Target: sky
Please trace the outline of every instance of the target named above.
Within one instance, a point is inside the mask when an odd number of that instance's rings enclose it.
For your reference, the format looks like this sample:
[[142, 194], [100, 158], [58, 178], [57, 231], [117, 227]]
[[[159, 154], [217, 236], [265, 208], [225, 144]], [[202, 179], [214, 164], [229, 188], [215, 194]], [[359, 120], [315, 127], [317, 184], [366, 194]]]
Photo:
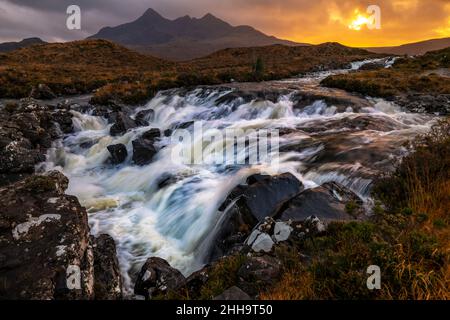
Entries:
[[[134, 20], [144, 13], [146, 9], [153, 8], [166, 18], [173, 19], [186, 15], [201, 17], [209, 12], [233, 25], [250, 25], [267, 34], [294, 41], [315, 44], [334, 41], [347, 45], [364, 47], [397, 45], [434, 38], [450, 37], [450, 0], [262, 0], [0, 0], [0, 42], [21, 40], [28, 37], [37, 36], [49, 42], [82, 39], [95, 33], [104, 26], [114, 26]], [[73, 3], [81, 8], [81, 30], [68, 30], [66, 26], [66, 8]], [[377, 5], [380, 9], [381, 29], [369, 29], [365, 23], [371, 15], [366, 12], [369, 5]]]

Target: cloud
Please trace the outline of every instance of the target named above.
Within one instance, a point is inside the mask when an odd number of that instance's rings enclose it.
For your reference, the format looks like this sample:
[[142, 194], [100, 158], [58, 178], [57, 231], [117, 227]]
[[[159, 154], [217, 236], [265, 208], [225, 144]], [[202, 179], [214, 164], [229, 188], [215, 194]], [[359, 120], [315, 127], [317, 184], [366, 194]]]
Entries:
[[[39, 36], [48, 41], [81, 39], [97, 32], [101, 27], [118, 25], [136, 19], [149, 7], [154, 8], [164, 16], [172, 19], [187, 14], [198, 17], [209, 12], [235, 25], [248, 24], [268, 34], [301, 42], [319, 43], [329, 41], [337, 41], [345, 44], [359, 46], [392, 45], [432, 38], [450, 36], [450, 4], [448, 0], [377, 0], [369, 2], [380, 6], [382, 15], [382, 30], [368, 30], [364, 28], [359, 31], [349, 30], [348, 25], [354, 16], [355, 8], [364, 13], [369, 1], [362, 0], [227, 0], [95, 0], [0, 0], [0, 41], [15, 40], [32, 36]], [[82, 10], [82, 31], [71, 31], [66, 29], [66, 7], [72, 4], [78, 4]]]

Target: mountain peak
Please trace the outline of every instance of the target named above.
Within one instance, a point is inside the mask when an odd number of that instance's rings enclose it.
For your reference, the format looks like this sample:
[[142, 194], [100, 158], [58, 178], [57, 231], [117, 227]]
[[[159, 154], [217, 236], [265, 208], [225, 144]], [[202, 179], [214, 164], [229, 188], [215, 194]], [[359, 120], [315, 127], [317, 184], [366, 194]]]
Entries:
[[212, 13], [208, 13], [204, 15], [201, 19], [218, 19], [218, 18], [211, 14]]
[[[105, 39], [137, 49], [143, 52], [150, 52], [161, 57], [171, 57], [176, 56], [177, 60], [194, 58], [209, 54], [217, 50], [229, 47], [237, 47], [269, 45], [277, 43], [289, 43], [283, 40], [268, 36], [250, 27], [242, 26], [235, 27], [210, 13], [206, 14], [200, 18], [193, 18], [187, 15], [172, 20], [164, 17], [150, 7], [141, 17], [134, 21], [110, 28], [104, 28], [89, 38], [100, 39]], [[153, 53], [153, 49], [160, 50], [163, 54]]]
[[217, 17], [210, 13], [208, 13], [199, 19], [200, 21], [211, 22], [217, 22], [226, 23], [226, 22]]
[[163, 18], [158, 12], [151, 8], [150, 8], [148, 9], [147, 9], [141, 17], [141, 18], [145, 17], [146, 18], [156, 18], [160, 19]]

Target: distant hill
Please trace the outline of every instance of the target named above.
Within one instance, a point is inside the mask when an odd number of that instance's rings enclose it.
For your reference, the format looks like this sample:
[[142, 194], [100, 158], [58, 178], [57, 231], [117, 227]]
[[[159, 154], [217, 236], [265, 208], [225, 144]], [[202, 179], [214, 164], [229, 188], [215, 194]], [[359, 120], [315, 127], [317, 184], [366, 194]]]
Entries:
[[132, 22], [113, 27], [105, 27], [88, 39], [106, 39], [126, 46], [142, 52], [147, 53], [163, 58], [173, 60], [188, 60], [204, 56], [221, 49], [236, 47], [242, 47], [265, 46], [274, 44], [297, 45], [301, 44], [269, 36], [249, 26], [233, 26], [211, 14], [207, 14], [200, 19], [185, 16], [172, 20], [166, 19], [152, 9], [148, 9], [141, 17]]
[[377, 55], [366, 50], [347, 47], [337, 43], [323, 43], [325, 44], [306, 46], [295, 46], [275, 45], [259, 47], [230, 48], [218, 51], [208, 56], [192, 60], [188, 64], [194, 66], [199, 70], [210, 70], [223, 71], [227, 70], [234, 73], [247, 73], [251, 71], [251, 67], [255, 62], [256, 57], [262, 60], [266, 73], [274, 74], [275, 78], [288, 77], [304, 72], [318, 71], [326, 69], [332, 69], [341, 68], [353, 61], [358, 60], [362, 60], [375, 57]]
[[108, 83], [120, 81], [138, 81], [155, 78], [163, 71], [168, 72], [173, 68], [174, 64], [149, 55], [141, 54], [106, 40], [83, 40], [64, 43], [51, 43], [24, 48], [7, 53], [0, 53], [0, 97], [25, 97], [29, 94], [32, 87], [42, 83], [48, 85], [56, 94], [67, 95], [72, 94], [87, 93]]
[[43, 44], [47, 43], [45, 42], [39, 38], [33, 37], [35, 38], [26, 38], [19, 42], [10, 42], [0, 43], [0, 52], [8, 52], [22, 48], [27, 47], [38, 44]]
[[440, 39], [435, 39], [418, 42], [414, 43], [406, 44], [399, 46], [387, 47], [365, 48], [371, 52], [380, 53], [384, 53], [400, 55], [421, 55], [426, 53], [426, 52], [438, 50], [450, 47], [450, 38], [444, 38]]
[[[351, 62], [381, 56], [362, 49], [349, 48], [336, 43], [330, 43], [314, 46], [292, 46], [278, 45], [225, 49], [205, 57], [185, 62], [172, 62], [134, 51], [106, 40], [95, 39], [61, 43], [36, 45], [6, 53], [0, 53], [0, 98], [19, 98], [28, 96], [33, 88], [44, 83], [57, 95], [67, 95], [89, 93], [96, 89], [95, 103], [108, 104], [112, 101], [120, 101], [130, 104], [144, 103], [158, 90], [187, 86], [219, 84], [232, 80], [241, 81], [255, 81], [280, 79], [306, 72], [345, 67]], [[259, 67], [257, 72], [255, 65], [258, 60]]]

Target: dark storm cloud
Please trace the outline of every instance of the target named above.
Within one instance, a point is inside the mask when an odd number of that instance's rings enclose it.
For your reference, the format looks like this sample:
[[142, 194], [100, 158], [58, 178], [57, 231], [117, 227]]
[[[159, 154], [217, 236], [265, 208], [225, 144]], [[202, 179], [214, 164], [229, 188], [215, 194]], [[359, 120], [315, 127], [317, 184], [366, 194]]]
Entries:
[[[49, 41], [80, 39], [97, 32], [103, 26], [113, 26], [130, 21], [137, 18], [148, 8], [153, 8], [167, 18], [174, 18], [188, 14], [195, 16], [204, 14], [212, 10], [219, 0], [107, 0], [42, 0], [38, 1], [28, 0], [0, 0], [0, 42], [8, 40], [16, 40], [32, 36], [39, 36]], [[67, 17], [66, 12], [67, 7], [73, 4], [80, 6], [82, 13], [82, 31], [68, 31], [65, 22]]]
[[[430, 38], [450, 36], [450, 0], [273, 0], [96, 0], [0, 0], [0, 42], [8, 40], [18, 40], [25, 37], [38, 36], [48, 41], [81, 39], [97, 32], [101, 27], [118, 25], [136, 19], [148, 8], [153, 8], [164, 16], [171, 19], [188, 14], [196, 18], [210, 12], [234, 25], [245, 24], [251, 25], [268, 34], [303, 42], [318, 43], [328, 41], [336, 41], [353, 45], [379, 45], [396, 44]], [[348, 30], [348, 25], [354, 17], [354, 9], [360, 9], [363, 13], [368, 4], [378, 4], [382, 9], [383, 29], [376, 32], [365, 30], [359, 32]], [[66, 29], [66, 7], [72, 4], [78, 4], [82, 10], [82, 31], [71, 31]]]

